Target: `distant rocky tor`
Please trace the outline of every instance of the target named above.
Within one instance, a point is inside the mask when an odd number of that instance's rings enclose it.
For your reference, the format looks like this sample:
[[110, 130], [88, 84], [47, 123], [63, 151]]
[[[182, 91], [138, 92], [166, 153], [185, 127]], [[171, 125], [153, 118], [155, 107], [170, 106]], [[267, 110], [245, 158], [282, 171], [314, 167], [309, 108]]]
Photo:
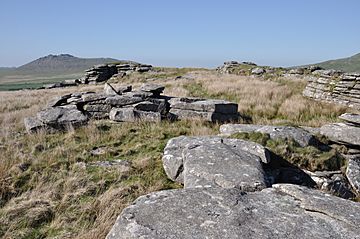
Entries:
[[137, 72], [141, 73], [150, 71], [153, 66], [130, 61], [126, 61], [128, 62], [124, 62], [109, 64], [102, 64], [96, 65], [86, 70], [84, 76], [79, 79], [67, 80], [58, 83], [46, 84], [43, 88], [47, 89], [65, 87], [70, 86], [74, 86], [82, 84], [94, 84], [101, 83], [105, 82], [113, 77], [123, 77], [132, 73]]
[[133, 122], [139, 120], [143, 121], [158, 122], [165, 119], [171, 120], [194, 119], [200, 119], [212, 122], [221, 122], [237, 120], [239, 117], [237, 104], [222, 100], [217, 100], [193, 98], [181, 98], [165, 96], [161, 95], [164, 89], [164, 86], [153, 84], [145, 84], [136, 90], [132, 90], [132, 86], [112, 85], [106, 83], [103, 92], [82, 92], [69, 94], [57, 97], [50, 102], [47, 108], [37, 113], [35, 117], [29, 117], [24, 119], [26, 130], [29, 132], [43, 131], [50, 132], [75, 128], [85, 124], [91, 119], [109, 119], [118, 122]]
[[350, 73], [337, 70], [325, 70], [319, 66], [315, 65], [316, 66], [301, 67], [288, 69], [279, 67], [262, 67], [250, 62], [244, 62], [230, 61], [217, 68], [218, 73], [224, 73], [235, 74], [264, 77], [275, 76], [288, 77], [292, 78], [296, 77], [300, 77], [309, 81], [303, 92], [303, 95], [312, 99], [321, 101], [339, 104], [357, 109], [360, 109], [360, 73], [354, 72]]

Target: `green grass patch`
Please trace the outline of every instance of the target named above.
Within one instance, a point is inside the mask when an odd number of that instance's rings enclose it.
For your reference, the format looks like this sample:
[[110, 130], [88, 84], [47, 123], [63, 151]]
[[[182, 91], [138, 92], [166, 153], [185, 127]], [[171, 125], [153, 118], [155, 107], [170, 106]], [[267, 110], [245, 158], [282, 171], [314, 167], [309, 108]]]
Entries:
[[290, 163], [299, 167], [307, 169], [311, 171], [328, 171], [339, 170], [346, 165], [346, 161], [336, 149], [330, 149], [326, 151], [321, 150], [313, 146], [301, 147], [295, 142], [292, 140], [285, 140], [279, 139], [275, 140], [271, 139], [269, 135], [257, 132], [253, 133], [237, 133], [230, 136], [232, 138], [234, 138], [252, 141], [260, 144], [270, 149], [274, 153], [282, 158], [286, 160]]

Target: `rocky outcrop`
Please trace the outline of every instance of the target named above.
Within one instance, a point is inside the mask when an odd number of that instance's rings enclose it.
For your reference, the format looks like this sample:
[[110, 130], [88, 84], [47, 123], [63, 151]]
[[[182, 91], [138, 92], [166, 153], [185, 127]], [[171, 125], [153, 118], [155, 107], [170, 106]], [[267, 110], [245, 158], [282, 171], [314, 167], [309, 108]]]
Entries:
[[122, 77], [126, 75], [128, 75], [134, 72], [146, 72], [151, 70], [152, 66], [133, 62], [128, 62], [130, 63], [122, 64], [124, 63], [118, 64], [107, 64], [97, 65], [85, 71], [86, 72], [84, 76], [78, 80], [82, 83], [85, 84], [92, 84], [109, 80], [112, 77]]
[[272, 126], [262, 125], [240, 124], [225, 124], [220, 126], [220, 134], [229, 136], [238, 133], [246, 133], [257, 132], [269, 135], [271, 139], [293, 140], [301, 146], [305, 147], [316, 143], [314, 136], [307, 131], [303, 129], [289, 126]]
[[133, 62], [129, 62], [125, 63], [113, 64], [102, 64], [96, 65], [85, 71], [85, 74], [80, 79], [76, 79], [66, 80], [62, 82], [53, 83], [49, 84], [46, 84], [38, 89], [49, 89], [67, 87], [72, 86], [76, 86], [80, 84], [96, 84], [105, 82], [112, 78], [120, 78], [131, 74], [135, 72], [144, 73], [152, 70], [152, 66], [150, 65]]
[[[269, 180], [275, 170], [280, 171], [279, 175], [285, 176], [284, 180], [290, 181], [300, 175], [295, 168], [281, 168], [277, 158], [271, 158], [272, 154], [264, 147], [255, 143], [242, 140], [225, 138], [214, 136], [192, 137], [182, 136], [169, 140], [164, 150], [163, 165], [166, 173], [170, 179], [184, 184], [184, 189], [160, 191], [139, 197], [133, 204], [124, 209], [107, 236], [108, 239], [135, 238], [288, 238], [357, 238], [360, 231], [360, 204], [327, 194], [321, 191], [293, 184], [278, 184], [279, 180]], [[340, 182], [343, 178], [340, 171], [336, 172], [306, 172], [320, 184], [335, 191], [344, 193], [343, 197], [352, 197], [351, 191], [347, 191]], [[279, 168], [268, 169], [275, 166]]]
[[280, 184], [258, 192], [245, 193], [236, 189], [226, 189], [220, 188], [171, 190], [152, 193], [139, 198], [130, 206], [124, 210], [107, 236], [108, 239], [135, 238], [206, 238], [345, 238], [358, 238], [360, 231], [360, 204], [328, 195], [318, 191], [294, 185]]
[[[25, 126], [28, 132], [32, 133], [42, 130], [49, 132], [74, 128], [86, 124], [89, 119], [109, 119], [118, 122], [130, 122], [139, 121], [158, 122], [164, 119], [176, 120], [189, 119], [199, 119], [212, 122], [225, 122], [237, 119], [239, 116], [237, 112], [237, 104], [230, 102], [219, 100], [191, 99], [162, 96], [164, 90], [164, 86], [153, 84], [144, 84], [138, 89], [132, 91], [132, 86], [112, 85], [106, 83], [103, 92], [82, 92], [64, 95], [53, 99], [49, 102], [48, 107], [37, 114], [36, 117], [29, 117], [24, 120]], [[191, 112], [191, 114], [187, 114], [183, 112]]]
[[344, 73], [339, 71], [331, 70], [316, 70], [311, 77], [307, 77], [309, 82], [303, 92], [304, 96], [317, 100], [333, 103], [339, 104], [358, 109], [360, 109], [360, 73]]

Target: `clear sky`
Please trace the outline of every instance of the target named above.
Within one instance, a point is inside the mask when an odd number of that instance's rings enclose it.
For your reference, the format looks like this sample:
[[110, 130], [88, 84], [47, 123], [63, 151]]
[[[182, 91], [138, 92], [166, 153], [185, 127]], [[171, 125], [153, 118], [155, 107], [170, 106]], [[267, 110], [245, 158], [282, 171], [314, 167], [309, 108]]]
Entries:
[[19, 66], [44, 55], [66, 53], [81, 57], [109, 57], [132, 60], [163, 66], [193, 66], [216, 67], [226, 60], [253, 61], [262, 65], [285, 66], [298, 65], [349, 56], [360, 52], [360, 0], [176, 0], [23, 0], [0, 0], [0, 66]]

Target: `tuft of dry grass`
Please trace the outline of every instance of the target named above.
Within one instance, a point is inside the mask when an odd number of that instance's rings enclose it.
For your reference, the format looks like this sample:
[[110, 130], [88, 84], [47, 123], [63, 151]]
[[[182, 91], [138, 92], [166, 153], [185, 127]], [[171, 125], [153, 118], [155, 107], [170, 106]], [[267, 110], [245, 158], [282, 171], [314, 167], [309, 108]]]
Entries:
[[251, 118], [253, 123], [258, 124], [282, 124], [303, 125], [317, 127], [330, 122], [336, 122], [339, 115], [350, 110], [345, 107], [332, 104], [319, 102], [308, 99], [302, 96], [302, 91], [307, 83], [304, 79], [291, 80], [283, 78], [270, 79], [266, 80], [262, 78], [233, 75], [221, 75], [210, 72], [202, 72], [199, 74], [194, 74], [195, 78], [191, 81], [174, 82], [175, 93], [179, 87], [187, 89], [187, 96], [195, 96], [207, 98], [217, 98], [230, 100], [238, 103], [240, 114]]

